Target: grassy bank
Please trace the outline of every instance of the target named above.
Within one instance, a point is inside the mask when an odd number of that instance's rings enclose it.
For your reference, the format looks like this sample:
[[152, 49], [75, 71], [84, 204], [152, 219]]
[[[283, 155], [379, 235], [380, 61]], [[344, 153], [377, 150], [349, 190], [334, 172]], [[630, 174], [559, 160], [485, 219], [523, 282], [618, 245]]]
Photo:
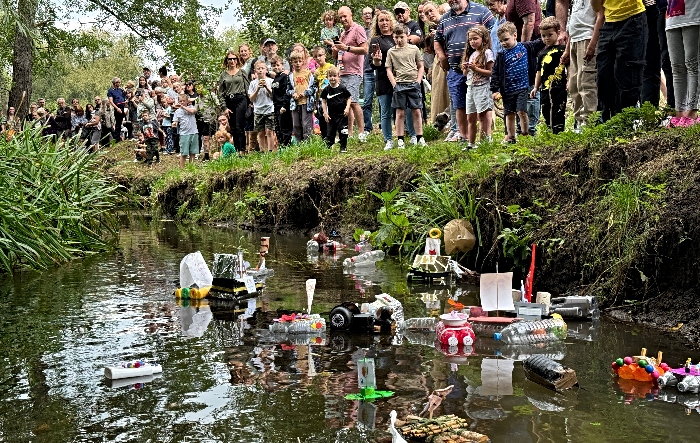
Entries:
[[[108, 154], [107, 172], [119, 182], [130, 186], [153, 212], [186, 222], [223, 223], [262, 229], [339, 229], [347, 240], [356, 228], [371, 230], [375, 244], [409, 257], [421, 245], [429, 227], [442, 225], [453, 218], [468, 218], [477, 230], [479, 246], [459, 260], [476, 270], [513, 269], [518, 279], [528, 262], [530, 244], [538, 243], [536, 287], [556, 294], [577, 293], [599, 295], [608, 307], [620, 308], [620, 316], [631, 312], [638, 318], [654, 318], [659, 325], [697, 324], [700, 312], [692, 306], [697, 288], [695, 250], [700, 246], [699, 209], [694, 192], [700, 183], [700, 128], [660, 129], [663, 115], [651, 106], [625, 112], [604, 125], [588, 126], [582, 134], [566, 133], [555, 135], [544, 132], [535, 138], [523, 138], [516, 145], [486, 144], [473, 151], [463, 153], [457, 144], [434, 141], [427, 147], [384, 152], [381, 137], [374, 134], [366, 145], [351, 141], [348, 154], [342, 155], [317, 141], [290, 148], [277, 155], [260, 154], [175, 169], [173, 158], [151, 170], [132, 162], [128, 150], [117, 147]], [[663, 314], [653, 307], [666, 298], [674, 300]]]

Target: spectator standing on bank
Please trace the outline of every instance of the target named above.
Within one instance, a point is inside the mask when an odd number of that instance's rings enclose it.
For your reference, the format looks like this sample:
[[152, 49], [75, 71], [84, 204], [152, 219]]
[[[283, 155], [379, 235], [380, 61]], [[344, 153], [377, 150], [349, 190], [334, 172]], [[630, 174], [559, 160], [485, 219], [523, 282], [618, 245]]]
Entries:
[[[700, 0], [685, 0], [685, 2], [669, 2], [668, 15], [666, 22], [666, 31], [670, 58], [673, 71], [673, 82], [675, 99], [676, 121], [671, 122], [675, 125], [685, 126], [696, 123], [688, 120], [694, 120], [698, 118], [698, 102], [700, 95], [698, 62], [699, 58], [700, 26]], [[680, 118], [686, 118], [684, 123]], [[603, 6], [607, 7], [607, 2]]]
[[574, 130], [579, 131], [582, 125], [585, 125], [590, 115], [598, 109], [598, 94], [596, 82], [596, 49], [601, 28], [605, 20], [603, 11], [594, 12], [590, 0], [557, 0], [556, 8], [558, 21], [561, 25], [566, 27], [568, 35], [566, 50], [562, 56], [562, 64], [569, 64], [569, 83], [568, 90], [573, 105], [574, 117]]
[[[364, 132], [370, 133], [373, 130], [372, 117], [373, 102], [375, 93], [375, 77], [374, 68], [372, 65], [370, 50], [364, 57], [363, 92], [363, 106], [362, 104], [364, 123]], [[369, 39], [372, 22], [374, 17], [374, 9], [368, 6], [362, 9], [362, 17], [364, 24], [365, 34]]]
[[364, 118], [362, 109], [359, 104], [359, 89], [362, 81], [364, 58], [368, 51], [368, 43], [364, 28], [353, 21], [352, 12], [348, 6], [342, 6], [338, 11], [338, 18], [344, 29], [340, 37], [340, 41], [333, 45], [333, 54], [339, 57], [342, 55], [343, 65], [339, 66], [340, 74], [340, 81], [351, 94], [351, 111], [348, 127], [350, 137], [352, 133], [353, 124], [357, 125], [359, 142], [366, 142], [367, 134], [364, 130]]
[[59, 138], [64, 138], [70, 135], [71, 127], [71, 109], [66, 103], [64, 98], [57, 98], [57, 108], [56, 113], [54, 119], [55, 119], [57, 134]]
[[466, 78], [461, 69], [461, 58], [465, 49], [468, 30], [477, 25], [483, 25], [489, 30], [496, 24], [492, 14], [485, 6], [465, 0], [453, 0], [450, 4], [450, 11], [441, 18], [434, 37], [434, 49], [440, 65], [447, 71], [447, 82], [453, 107], [454, 107], [458, 126], [462, 139], [468, 139], [466, 109]]
[[[625, 108], [636, 106], [640, 96], [645, 60], [645, 51], [648, 35], [648, 31], [644, 5], [641, 0], [590, 0], [594, 11], [598, 12], [604, 9], [605, 21], [601, 29], [597, 50], [597, 75], [598, 97], [602, 107], [601, 119], [607, 121]], [[695, 64], [697, 70], [697, 58]]]
[[126, 99], [126, 94], [124, 90], [121, 86], [121, 79], [117, 77], [112, 79], [112, 87], [108, 90], [107, 95], [109, 102], [109, 106], [112, 107], [114, 115], [114, 125], [112, 129], [112, 136], [115, 141], [120, 141], [122, 123], [124, 118]]

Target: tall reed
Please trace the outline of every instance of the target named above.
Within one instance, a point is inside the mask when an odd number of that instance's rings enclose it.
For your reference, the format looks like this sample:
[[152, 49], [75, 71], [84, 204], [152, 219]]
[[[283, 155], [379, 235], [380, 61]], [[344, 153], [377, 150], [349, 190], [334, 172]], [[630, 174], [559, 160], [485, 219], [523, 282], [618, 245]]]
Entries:
[[16, 134], [10, 139], [0, 136], [0, 272], [9, 272], [19, 267], [42, 269], [52, 265], [66, 262], [75, 257], [107, 249], [113, 245], [118, 235], [118, 220], [115, 212], [124, 196], [117, 185], [106, 179], [96, 165], [96, 155], [89, 153], [77, 145], [76, 140], [60, 141], [56, 142], [41, 135], [40, 129], [27, 129]]

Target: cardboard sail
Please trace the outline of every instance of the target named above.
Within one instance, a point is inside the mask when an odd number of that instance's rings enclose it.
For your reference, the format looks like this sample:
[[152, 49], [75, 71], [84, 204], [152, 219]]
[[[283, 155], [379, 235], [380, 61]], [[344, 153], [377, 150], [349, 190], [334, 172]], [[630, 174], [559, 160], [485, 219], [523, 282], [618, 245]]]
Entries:
[[515, 310], [512, 294], [512, 284], [513, 272], [499, 273], [482, 274], [480, 281], [480, 294], [482, 309], [486, 311], [502, 310], [511, 311]]

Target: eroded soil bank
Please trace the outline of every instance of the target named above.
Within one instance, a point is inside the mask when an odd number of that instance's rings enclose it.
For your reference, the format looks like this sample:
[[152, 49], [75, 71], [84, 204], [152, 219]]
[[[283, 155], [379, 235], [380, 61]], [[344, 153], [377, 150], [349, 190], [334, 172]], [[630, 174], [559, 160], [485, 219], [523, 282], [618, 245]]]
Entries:
[[590, 140], [572, 136], [538, 138], [501, 152], [500, 148], [465, 154], [451, 144], [438, 143], [423, 152], [380, 153], [381, 148], [370, 147], [351, 155], [311, 155], [287, 162], [237, 164], [233, 169], [209, 166], [168, 173], [170, 158], [151, 171], [123, 160], [123, 154], [109, 152], [106, 163], [108, 174], [140, 196], [142, 203], [161, 216], [196, 222], [235, 224], [255, 229], [297, 230], [338, 229], [349, 240], [354, 227], [373, 230], [380, 227], [376, 217], [382, 202], [368, 192], [390, 191], [398, 186], [405, 191], [411, 191], [423, 171], [455, 182], [480, 203], [477, 214], [483, 245], [461, 260], [468, 266], [482, 272], [492, 271], [498, 261], [500, 270], [514, 268], [518, 280], [530, 259], [523, 252], [532, 242], [538, 245], [535, 288], [556, 294], [588, 294], [600, 296], [607, 313], [621, 319], [646, 323], [675, 332], [694, 345], [700, 337], [700, 299], [698, 295], [698, 252], [700, 248], [700, 148], [698, 127], [627, 134], [590, 135]]

